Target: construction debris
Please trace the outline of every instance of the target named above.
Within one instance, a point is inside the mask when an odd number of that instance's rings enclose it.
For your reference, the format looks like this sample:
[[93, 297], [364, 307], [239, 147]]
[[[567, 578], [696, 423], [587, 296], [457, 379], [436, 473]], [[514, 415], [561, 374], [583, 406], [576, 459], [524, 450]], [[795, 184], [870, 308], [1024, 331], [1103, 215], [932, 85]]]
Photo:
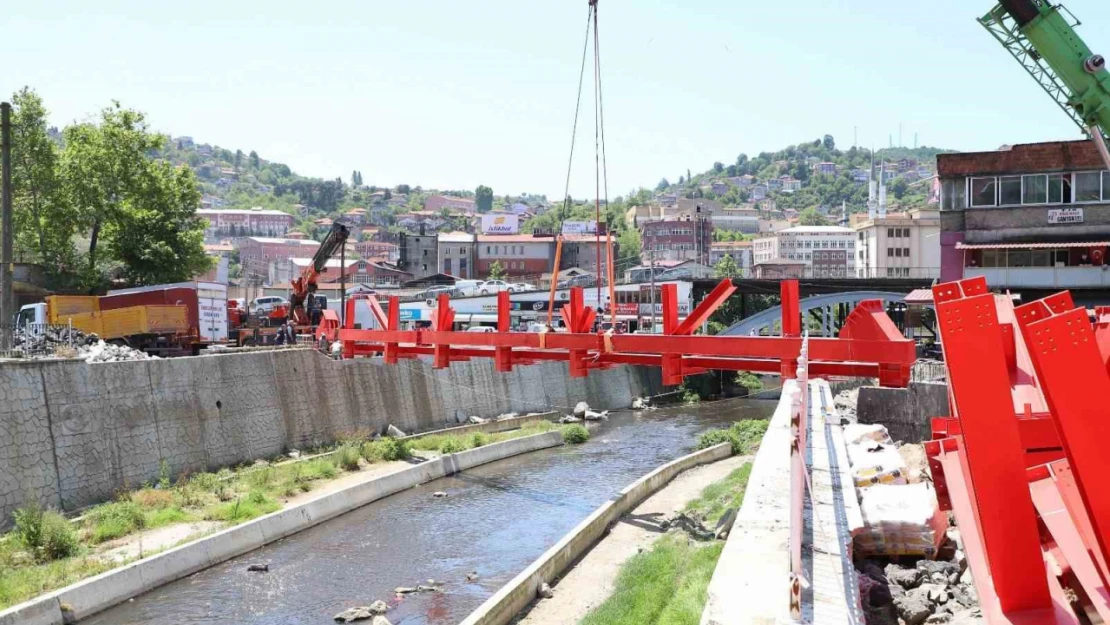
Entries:
[[95, 334], [85, 334], [79, 330], [67, 327], [47, 327], [36, 332], [18, 328], [13, 331], [12, 355], [17, 357], [36, 358], [78, 358], [90, 363], [142, 360], [154, 358], [146, 353], [127, 346], [106, 343]]
[[583, 418], [590, 409], [590, 407], [588, 403], [584, 401], [579, 401], [574, 407], [573, 411], [573, 415], [578, 418]]

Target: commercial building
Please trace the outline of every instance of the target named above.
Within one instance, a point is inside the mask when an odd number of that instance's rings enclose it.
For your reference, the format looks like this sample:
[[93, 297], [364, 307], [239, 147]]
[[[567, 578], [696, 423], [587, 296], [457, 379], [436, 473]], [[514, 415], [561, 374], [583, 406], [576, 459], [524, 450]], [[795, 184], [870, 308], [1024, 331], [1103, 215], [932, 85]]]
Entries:
[[992, 288], [1097, 289], [1110, 288], [1110, 271], [1106, 271], [1106, 256], [1110, 242], [1110, 176], [1092, 142], [1084, 140], [1015, 145], [997, 151], [938, 155], [937, 166], [941, 189], [941, 279], [947, 281], [983, 275]]
[[316, 252], [320, 244], [313, 240], [307, 240], [261, 237], [246, 237], [238, 240], [239, 256], [244, 278], [256, 281], [260, 284], [269, 277], [269, 266], [272, 261], [294, 258], [312, 257]]
[[409, 273], [415, 278], [422, 278], [439, 272], [437, 260], [438, 248], [436, 231], [426, 229], [424, 225], [419, 225], [416, 234], [404, 232], [400, 234], [399, 248], [398, 253], [400, 270]]
[[384, 259], [385, 261], [393, 263], [399, 261], [399, 248], [397, 244], [381, 241], [367, 240], [356, 243], [354, 247], [359, 257], [366, 259]]
[[856, 263], [856, 276], [863, 278], [938, 278], [940, 274], [940, 213], [936, 210], [914, 210], [903, 214], [891, 214], [881, 218], [859, 220], [852, 226], [857, 234]]
[[756, 265], [775, 263], [782, 260], [799, 261], [805, 265], [807, 275], [811, 277], [846, 277], [855, 273], [856, 235], [852, 229], [838, 226], [796, 226], [772, 233], [768, 236], [753, 241], [753, 258]]
[[[608, 247], [606, 235], [600, 235], [600, 256], [599, 255], [598, 239], [595, 234], [568, 234], [563, 236], [563, 244], [560, 262], [560, 269], [578, 268], [596, 275], [605, 275], [608, 270]], [[615, 238], [612, 243], [614, 260], [619, 256], [619, 246]], [[614, 275], [620, 274], [618, 270]], [[600, 266], [597, 262], [600, 258]]]
[[487, 277], [494, 262], [499, 262], [506, 275], [514, 277], [533, 276], [537, 277], [544, 273], [551, 272], [554, 261], [554, 238], [549, 236], [519, 235], [478, 235], [476, 260], [477, 276]]
[[651, 259], [660, 260], [676, 260], [681, 261], [707, 258], [713, 238], [713, 223], [709, 218], [701, 219], [686, 218], [679, 220], [655, 221], [643, 224], [641, 231], [641, 260], [646, 263]]
[[258, 207], [247, 210], [235, 209], [222, 210], [210, 209], [198, 209], [196, 215], [206, 221], [205, 234], [209, 239], [221, 236], [261, 236], [278, 237], [287, 233], [294, 223], [294, 216], [281, 211], [264, 209]]
[[459, 278], [470, 279], [477, 276], [475, 265], [475, 235], [464, 232], [451, 232], [438, 235], [438, 255], [441, 272]]

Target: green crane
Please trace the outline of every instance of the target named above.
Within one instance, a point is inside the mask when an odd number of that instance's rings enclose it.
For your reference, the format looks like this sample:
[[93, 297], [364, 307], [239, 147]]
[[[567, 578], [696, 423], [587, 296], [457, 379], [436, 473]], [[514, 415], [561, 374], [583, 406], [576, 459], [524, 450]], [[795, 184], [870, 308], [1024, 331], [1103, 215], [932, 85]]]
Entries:
[[1053, 99], [1096, 144], [1109, 170], [1110, 154], [1106, 145], [1106, 137], [1110, 136], [1110, 75], [1103, 56], [1093, 53], [1074, 30], [1080, 23], [1063, 5], [1054, 5], [1048, 0], [1003, 0], [979, 21], [1013, 56]]

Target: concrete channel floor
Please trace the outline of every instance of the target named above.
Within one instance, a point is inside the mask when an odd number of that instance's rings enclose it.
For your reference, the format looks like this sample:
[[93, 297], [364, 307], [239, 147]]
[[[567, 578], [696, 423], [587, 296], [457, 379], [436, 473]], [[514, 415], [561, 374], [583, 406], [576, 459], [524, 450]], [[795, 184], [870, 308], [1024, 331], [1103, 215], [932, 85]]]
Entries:
[[736, 456], [710, 464], [694, 468], [681, 474], [661, 490], [644, 501], [630, 513], [623, 516], [607, 535], [573, 566], [554, 587], [555, 598], [535, 601], [524, 614], [513, 621], [520, 625], [564, 625], [578, 622], [611, 595], [621, 566], [629, 559], [641, 551], [650, 549], [654, 542], [666, 534], [658, 529], [658, 523], [683, 508], [686, 502], [698, 497], [705, 487], [728, 476], [732, 471], [751, 461], [752, 456]]

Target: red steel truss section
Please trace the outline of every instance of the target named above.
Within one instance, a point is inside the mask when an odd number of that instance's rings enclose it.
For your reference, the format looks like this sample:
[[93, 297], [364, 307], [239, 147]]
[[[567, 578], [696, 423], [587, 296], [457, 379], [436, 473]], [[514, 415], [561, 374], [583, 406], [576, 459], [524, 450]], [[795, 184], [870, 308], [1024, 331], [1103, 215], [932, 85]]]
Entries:
[[[353, 329], [354, 312], [347, 314], [348, 326], [337, 331], [346, 357], [383, 354], [387, 363], [396, 363], [398, 359], [432, 355], [434, 367], [443, 368], [453, 362], [482, 357], [495, 358], [497, 371], [510, 371], [512, 367], [544, 360], [567, 361], [571, 377], [585, 377], [590, 369], [625, 363], [661, 367], [665, 385], [679, 384], [685, 376], [714, 369], [779, 373], [794, 378], [801, 341], [797, 281], [783, 281], [783, 326], [786, 336], [772, 337], [713, 336], [693, 334], [737, 288], [729, 279], [721, 282], [683, 321], [679, 319], [676, 285], [662, 285], [663, 334], [621, 334], [592, 332], [596, 311], [584, 305], [582, 288], [571, 289], [568, 303], [558, 311], [566, 323], [567, 332], [510, 332], [508, 292], [498, 296], [498, 331], [493, 333], [456, 332], [451, 330], [454, 316], [446, 295], [440, 296], [431, 329], [400, 330], [398, 298], [391, 296], [386, 314], [372, 298], [369, 302], [380, 327], [376, 329]], [[883, 386], [907, 386], [915, 357], [914, 342], [903, 337], [876, 302], [864, 302], [853, 312], [839, 338], [809, 338], [809, 369], [813, 376], [877, 377]]]

